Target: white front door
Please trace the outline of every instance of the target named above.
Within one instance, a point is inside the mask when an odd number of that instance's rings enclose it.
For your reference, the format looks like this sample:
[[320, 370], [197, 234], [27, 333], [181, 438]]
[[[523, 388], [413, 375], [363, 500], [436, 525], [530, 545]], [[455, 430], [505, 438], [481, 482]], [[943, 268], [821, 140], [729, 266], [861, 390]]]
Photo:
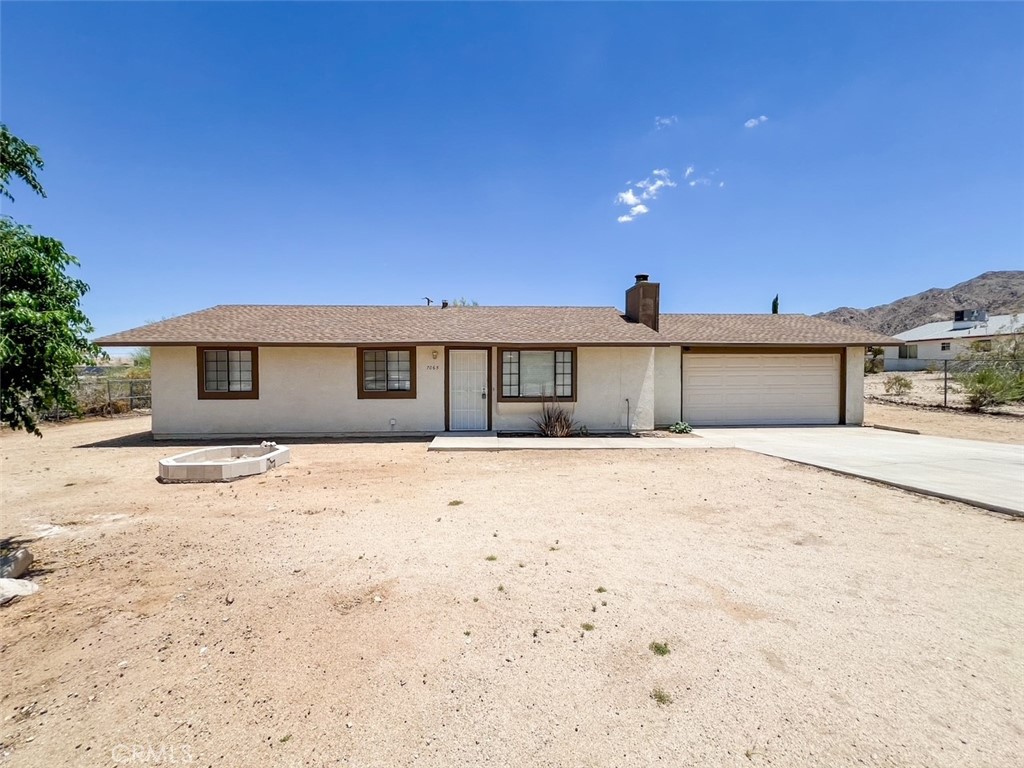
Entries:
[[488, 391], [487, 350], [450, 350], [448, 363], [449, 381], [449, 428], [453, 431], [485, 431], [488, 425]]

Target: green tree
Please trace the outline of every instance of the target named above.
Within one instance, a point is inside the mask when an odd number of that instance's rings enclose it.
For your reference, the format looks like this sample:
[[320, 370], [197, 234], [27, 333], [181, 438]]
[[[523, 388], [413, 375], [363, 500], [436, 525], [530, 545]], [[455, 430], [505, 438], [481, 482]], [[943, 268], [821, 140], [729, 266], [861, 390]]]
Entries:
[[5, 124], [0, 124], [0, 195], [14, 202], [8, 186], [12, 175], [19, 178], [40, 196], [45, 197], [45, 192], [34, 171], [43, 169], [44, 163], [39, 153], [39, 148], [25, 142], [12, 134]]
[[[85, 282], [68, 276], [67, 267], [79, 264], [59, 240], [37, 234], [3, 215], [0, 219], [0, 420], [13, 429], [24, 429], [41, 437], [37, 424], [40, 413], [55, 407], [77, 412], [76, 394], [77, 386], [76, 366], [94, 361], [101, 351], [86, 338], [93, 328], [79, 305], [88, 288]], [[6, 183], [13, 175], [21, 178], [36, 192], [44, 194], [33, 170], [43, 167], [37, 149], [16, 138], [3, 125], [0, 166], [0, 193], [11, 199]]]
[[777, 294], [774, 298], [772, 302], [771, 309], [771, 314], [779, 314], [779, 295]]

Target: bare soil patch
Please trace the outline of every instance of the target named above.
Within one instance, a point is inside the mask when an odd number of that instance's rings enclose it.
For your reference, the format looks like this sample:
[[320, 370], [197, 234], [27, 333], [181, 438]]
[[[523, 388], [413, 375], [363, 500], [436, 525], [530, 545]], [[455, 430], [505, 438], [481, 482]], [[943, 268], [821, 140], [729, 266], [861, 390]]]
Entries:
[[922, 434], [1016, 444], [1024, 443], [1024, 416], [977, 413], [935, 407], [889, 404], [873, 401], [865, 401], [865, 424], [913, 430]]
[[[0, 763], [22, 766], [154, 764], [153, 754], [202, 766], [384, 766], [857, 765], [1000, 766], [1018, 763], [1022, 737], [1020, 556], [1024, 533], [1020, 521], [763, 456], [731, 450], [427, 453], [425, 442], [292, 443], [292, 462], [279, 470], [230, 484], [162, 485], [155, 482], [157, 460], [182, 448], [149, 440], [147, 418], [50, 427], [41, 441], [18, 433], [1, 435], [3, 536], [32, 537], [40, 593], [1, 609]], [[662, 657], [649, 650], [655, 640], [671, 650]]]

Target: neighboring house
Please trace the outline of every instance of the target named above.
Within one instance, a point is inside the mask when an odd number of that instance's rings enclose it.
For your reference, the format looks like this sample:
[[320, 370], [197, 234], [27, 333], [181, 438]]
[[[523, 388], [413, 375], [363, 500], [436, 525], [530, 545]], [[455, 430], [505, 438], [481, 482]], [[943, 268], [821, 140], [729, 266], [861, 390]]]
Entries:
[[100, 346], [150, 346], [152, 354], [153, 435], [159, 439], [252, 436], [270, 437], [491, 430], [532, 431], [544, 399], [564, 403], [590, 432], [646, 430], [684, 420], [696, 425], [785, 424], [860, 424], [863, 417], [863, 359], [865, 346], [894, 343], [889, 337], [802, 315], [695, 315], [659, 313], [660, 286], [641, 274], [626, 293], [626, 314], [611, 307], [262, 306], [219, 306], [97, 339]]
[[984, 310], [956, 310], [952, 320], [929, 323], [895, 335], [903, 344], [899, 346], [884, 346], [885, 371], [913, 371], [942, 366], [942, 361], [954, 359], [973, 348], [990, 349], [993, 341], [1002, 338], [1007, 338], [1024, 330], [1024, 323], [1018, 315], [995, 315], [990, 317]]

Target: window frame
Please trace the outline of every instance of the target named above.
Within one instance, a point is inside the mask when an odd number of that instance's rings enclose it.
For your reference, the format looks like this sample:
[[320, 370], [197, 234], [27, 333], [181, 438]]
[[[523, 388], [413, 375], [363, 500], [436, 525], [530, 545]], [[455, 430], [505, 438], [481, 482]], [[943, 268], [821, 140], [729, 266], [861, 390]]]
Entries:
[[[517, 403], [570, 402], [577, 403], [578, 391], [578, 379], [579, 357], [577, 347], [561, 346], [524, 346], [520, 347], [505, 346], [497, 348], [497, 365], [496, 398], [498, 402]], [[571, 396], [505, 396], [504, 391], [504, 352], [567, 352], [571, 354]]]
[[[197, 358], [197, 389], [198, 399], [203, 400], [219, 399], [224, 400], [259, 399], [259, 348], [255, 346], [223, 345], [196, 346]], [[210, 391], [206, 389], [205, 353], [212, 351], [247, 351], [251, 353], [252, 377], [252, 389], [248, 391]]]
[[[357, 399], [416, 399], [417, 377], [416, 346], [367, 346], [356, 348], [357, 366]], [[364, 372], [365, 368], [364, 353], [369, 351], [378, 352], [408, 352], [410, 361], [410, 390], [364, 390]]]
[[918, 359], [918, 344], [907, 344], [899, 347], [898, 359], [907, 359], [914, 360]]
[[946, 352], [951, 351], [951, 342], [940, 342], [940, 351]]

